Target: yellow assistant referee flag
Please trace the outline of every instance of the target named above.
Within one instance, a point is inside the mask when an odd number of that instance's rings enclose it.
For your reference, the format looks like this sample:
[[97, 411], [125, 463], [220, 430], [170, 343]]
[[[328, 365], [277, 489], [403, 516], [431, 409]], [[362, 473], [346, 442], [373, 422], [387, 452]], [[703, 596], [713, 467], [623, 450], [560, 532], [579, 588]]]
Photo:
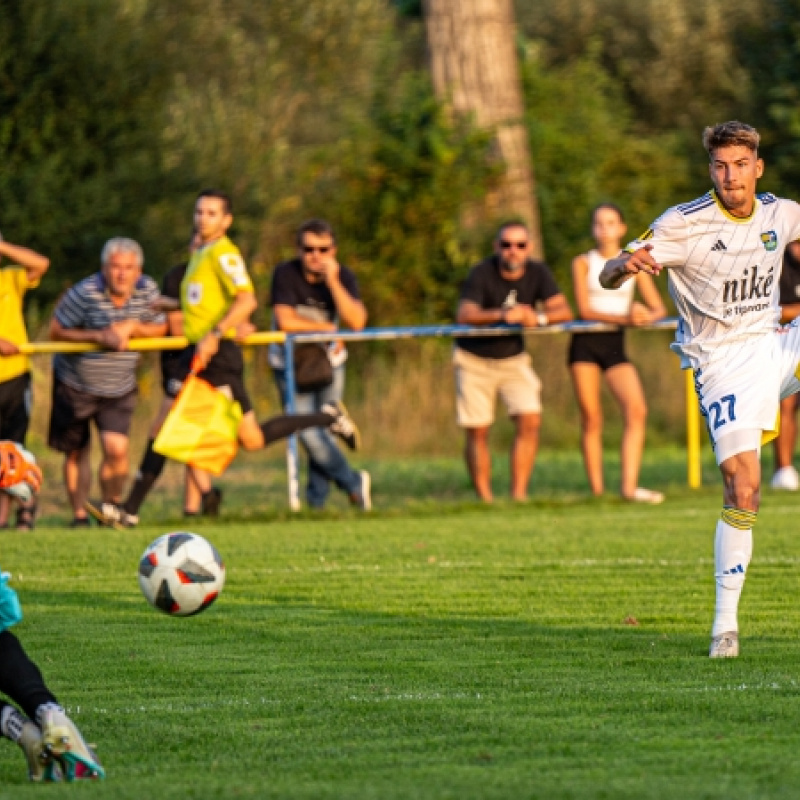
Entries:
[[192, 373], [187, 378], [154, 443], [154, 450], [168, 458], [206, 470], [215, 475], [221, 475], [236, 455], [238, 443], [238, 428], [243, 415], [240, 404]]

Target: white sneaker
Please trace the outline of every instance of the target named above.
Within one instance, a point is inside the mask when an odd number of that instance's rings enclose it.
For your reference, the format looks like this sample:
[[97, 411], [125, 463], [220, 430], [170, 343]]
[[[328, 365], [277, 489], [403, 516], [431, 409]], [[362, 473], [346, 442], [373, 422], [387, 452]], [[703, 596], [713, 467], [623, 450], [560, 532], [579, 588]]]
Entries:
[[362, 511], [372, 511], [371, 490], [371, 478], [370, 473], [365, 470], [359, 471], [360, 481], [360, 485], [359, 490], [351, 495], [351, 501], [354, 505], [358, 505]]
[[798, 491], [800, 488], [800, 475], [795, 467], [790, 465], [777, 470], [772, 478], [771, 485], [774, 490], [791, 491]]
[[739, 654], [739, 645], [738, 632], [733, 631], [729, 631], [712, 638], [709, 653], [709, 658], [736, 658]]
[[624, 499], [632, 502], [656, 505], [662, 503], [666, 496], [662, 493], [654, 490], [650, 490], [642, 487], [637, 487], [632, 495]]

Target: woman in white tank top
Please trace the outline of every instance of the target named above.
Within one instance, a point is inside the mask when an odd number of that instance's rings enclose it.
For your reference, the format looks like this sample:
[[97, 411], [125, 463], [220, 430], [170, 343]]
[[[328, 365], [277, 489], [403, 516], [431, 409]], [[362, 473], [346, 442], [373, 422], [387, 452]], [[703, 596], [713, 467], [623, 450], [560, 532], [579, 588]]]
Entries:
[[[574, 334], [570, 344], [569, 365], [581, 416], [583, 458], [593, 495], [603, 495], [601, 376], [605, 374], [606, 381], [623, 414], [624, 430], [621, 451], [621, 493], [624, 498], [635, 502], [660, 503], [664, 498], [663, 494], [637, 486], [645, 435], [647, 409], [643, 390], [636, 368], [628, 361], [624, 347], [624, 329], [611, 332]], [[606, 261], [618, 255], [627, 229], [620, 209], [611, 204], [602, 204], [593, 211], [592, 232], [597, 248], [575, 258], [572, 265], [575, 299], [580, 319], [626, 326], [642, 326], [664, 317], [666, 312], [657, 288], [649, 275], [641, 273], [617, 290], [605, 290], [597, 279]], [[633, 300], [637, 288], [644, 303]]]

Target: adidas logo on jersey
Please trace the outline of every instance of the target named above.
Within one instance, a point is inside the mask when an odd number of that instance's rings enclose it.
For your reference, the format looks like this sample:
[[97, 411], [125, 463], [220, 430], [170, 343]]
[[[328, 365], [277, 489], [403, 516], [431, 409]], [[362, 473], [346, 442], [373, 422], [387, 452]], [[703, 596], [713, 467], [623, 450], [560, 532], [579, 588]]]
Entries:
[[726, 251], [727, 249], [726, 245], [720, 240], [717, 240], [717, 241], [711, 249], [713, 250], [711, 251]]

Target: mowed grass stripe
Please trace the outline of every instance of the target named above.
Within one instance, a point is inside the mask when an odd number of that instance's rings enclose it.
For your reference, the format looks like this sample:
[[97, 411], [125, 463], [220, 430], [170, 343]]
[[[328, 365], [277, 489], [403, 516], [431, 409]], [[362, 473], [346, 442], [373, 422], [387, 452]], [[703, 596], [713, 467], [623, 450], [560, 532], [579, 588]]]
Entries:
[[67, 796], [182, 798], [243, 797], [792, 797], [798, 782], [800, 691], [796, 562], [800, 553], [791, 518], [794, 498], [768, 499], [756, 532], [756, 555], [743, 599], [743, 658], [718, 664], [705, 658], [713, 599], [711, 542], [720, 500], [709, 493], [672, 499], [664, 507], [647, 509], [612, 503], [458, 511], [443, 515], [203, 524], [200, 531], [217, 545], [228, 564], [228, 584], [218, 604], [194, 619], [170, 619], [146, 607], [135, 581], [136, 564], [146, 544], [163, 530], [153, 527], [127, 533], [41, 529], [32, 536], [5, 535], [2, 565], [13, 572], [27, 614], [18, 634], [91, 740], [97, 742], [109, 772], [108, 782], [88, 787], [32, 787], [25, 784], [23, 760], [12, 744], [0, 749], [0, 797]]

